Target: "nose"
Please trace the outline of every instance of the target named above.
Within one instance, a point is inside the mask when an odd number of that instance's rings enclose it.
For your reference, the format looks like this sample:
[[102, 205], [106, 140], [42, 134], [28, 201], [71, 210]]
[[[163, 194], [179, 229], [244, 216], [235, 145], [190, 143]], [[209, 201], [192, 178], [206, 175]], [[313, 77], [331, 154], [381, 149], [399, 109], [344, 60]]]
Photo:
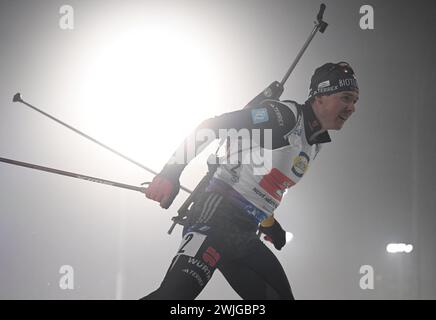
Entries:
[[347, 111], [351, 114], [355, 112], [355, 102], [352, 102], [348, 104], [347, 107]]

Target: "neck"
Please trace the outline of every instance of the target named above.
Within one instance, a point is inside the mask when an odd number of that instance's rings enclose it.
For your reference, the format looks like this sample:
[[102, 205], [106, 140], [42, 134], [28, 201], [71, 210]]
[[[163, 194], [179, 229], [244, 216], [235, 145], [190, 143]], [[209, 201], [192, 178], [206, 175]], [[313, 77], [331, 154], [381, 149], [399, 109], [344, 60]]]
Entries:
[[318, 107], [316, 104], [315, 100], [314, 102], [310, 103], [307, 103], [308, 106], [312, 111], [315, 119], [312, 122], [311, 126], [314, 131], [317, 135], [321, 133], [326, 131], [321, 120], [319, 119], [321, 119]]
[[307, 123], [310, 129], [310, 136], [308, 136], [308, 139], [311, 144], [318, 136], [326, 131], [323, 127], [321, 122], [319, 119], [319, 114], [315, 105], [314, 106], [315, 102], [312, 103], [306, 102], [306, 108], [310, 109], [311, 113], [310, 111], [311, 116], [309, 118]]

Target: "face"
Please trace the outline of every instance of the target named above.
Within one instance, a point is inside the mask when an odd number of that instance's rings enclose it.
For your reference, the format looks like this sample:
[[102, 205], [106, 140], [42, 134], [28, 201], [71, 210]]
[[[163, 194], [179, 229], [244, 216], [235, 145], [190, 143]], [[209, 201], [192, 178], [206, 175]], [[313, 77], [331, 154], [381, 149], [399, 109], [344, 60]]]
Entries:
[[321, 124], [323, 129], [328, 130], [340, 130], [349, 117], [354, 113], [355, 109], [355, 105], [359, 99], [357, 91], [343, 91], [331, 95], [325, 96], [317, 96], [313, 105], [313, 108], [316, 115]]

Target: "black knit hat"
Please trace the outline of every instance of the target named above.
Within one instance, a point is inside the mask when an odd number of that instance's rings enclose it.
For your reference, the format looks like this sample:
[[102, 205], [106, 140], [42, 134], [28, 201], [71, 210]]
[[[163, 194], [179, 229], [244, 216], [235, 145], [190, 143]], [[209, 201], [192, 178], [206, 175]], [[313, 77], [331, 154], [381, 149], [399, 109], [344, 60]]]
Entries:
[[312, 74], [308, 100], [318, 95], [328, 95], [343, 91], [358, 91], [358, 84], [353, 70], [347, 62], [340, 62], [338, 63], [327, 63], [316, 69], [313, 75]]

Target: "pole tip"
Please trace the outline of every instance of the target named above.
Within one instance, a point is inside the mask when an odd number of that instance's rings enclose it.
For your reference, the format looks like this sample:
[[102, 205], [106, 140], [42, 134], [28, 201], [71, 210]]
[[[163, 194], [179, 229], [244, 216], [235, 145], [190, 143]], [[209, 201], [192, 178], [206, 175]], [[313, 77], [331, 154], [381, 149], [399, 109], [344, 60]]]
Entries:
[[18, 102], [22, 101], [21, 95], [20, 93], [16, 93], [13, 97], [13, 101], [12, 99], [13, 102]]

